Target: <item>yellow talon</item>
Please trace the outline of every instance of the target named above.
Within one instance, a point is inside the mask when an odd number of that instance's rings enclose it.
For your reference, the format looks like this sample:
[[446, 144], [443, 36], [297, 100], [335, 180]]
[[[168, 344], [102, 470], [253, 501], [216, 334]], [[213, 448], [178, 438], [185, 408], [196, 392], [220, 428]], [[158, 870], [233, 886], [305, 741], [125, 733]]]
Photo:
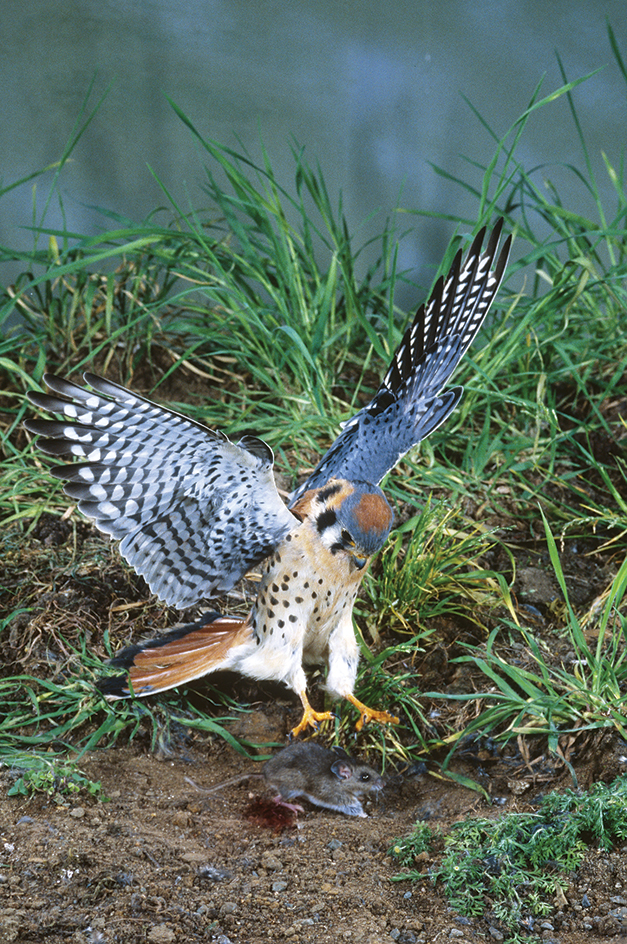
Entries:
[[304, 709], [302, 718], [298, 725], [291, 730], [290, 734], [290, 738], [295, 738], [310, 726], [317, 730], [320, 722], [334, 719], [334, 715], [331, 711], [321, 712], [315, 711], [311, 706], [308, 700], [305, 692], [300, 692], [300, 698]]
[[368, 707], [361, 702], [351, 694], [344, 696], [360, 711], [360, 717], [356, 725], [356, 730], [360, 732], [365, 724], [374, 721], [383, 724], [399, 724], [399, 718], [385, 711], [380, 711]]

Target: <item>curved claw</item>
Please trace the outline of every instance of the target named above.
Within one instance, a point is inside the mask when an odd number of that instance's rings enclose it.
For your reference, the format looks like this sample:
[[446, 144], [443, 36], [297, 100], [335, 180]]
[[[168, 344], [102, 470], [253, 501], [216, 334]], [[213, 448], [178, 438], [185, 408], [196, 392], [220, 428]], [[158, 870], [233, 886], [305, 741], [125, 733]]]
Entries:
[[296, 737], [303, 732], [309, 725], [317, 731], [320, 722], [334, 719], [335, 715], [331, 711], [321, 712], [315, 711], [311, 706], [304, 691], [300, 695], [304, 710], [302, 719], [297, 726], [292, 729], [289, 736], [290, 740]]
[[365, 724], [374, 721], [383, 724], [399, 724], [399, 718], [385, 711], [380, 711], [370, 708], [362, 703], [351, 694], [345, 696], [360, 712], [360, 718], [356, 725], [356, 730], [360, 732]]

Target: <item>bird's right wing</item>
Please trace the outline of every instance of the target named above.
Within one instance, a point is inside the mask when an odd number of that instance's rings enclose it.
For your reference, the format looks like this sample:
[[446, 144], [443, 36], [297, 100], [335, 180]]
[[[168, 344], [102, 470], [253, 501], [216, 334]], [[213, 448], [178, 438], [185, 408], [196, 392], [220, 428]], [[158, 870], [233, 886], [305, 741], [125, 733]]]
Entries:
[[64, 420], [27, 420], [26, 429], [43, 437], [37, 444], [47, 454], [84, 460], [51, 468], [51, 474], [66, 481], [65, 493], [78, 500], [79, 510], [94, 521], [99, 529], [120, 541], [120, 553], [137, 572], [143, 576], [154, 593], [168, 603], [183, 609], [213, 594], [227, 591], [252, 567], [265, 558], [297, 523], [279, 496], [273, 477], [273, 451], [261, 440], [245, 436], [238, 444], [190, 419], [159, 406], [110, 381], [88, 373], [83, 376], [94, 392], [51, 374], [43, 375], [48, 387], [65, 398], [30, 392], [29, 400], [46, 411], [61, 414]]

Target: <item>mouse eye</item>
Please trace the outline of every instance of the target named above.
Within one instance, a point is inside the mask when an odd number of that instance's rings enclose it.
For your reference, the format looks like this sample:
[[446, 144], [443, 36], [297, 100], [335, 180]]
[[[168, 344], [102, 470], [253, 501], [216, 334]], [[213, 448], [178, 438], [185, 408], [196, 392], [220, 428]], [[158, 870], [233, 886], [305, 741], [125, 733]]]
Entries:
[[370, 774], [366, 772], [362, 772], [360, 775], [359, 779], [363, 782], [368, 782], [371, 778]]
[[341, 534], [341, 538], [345, 545], [352, 547], [356, 544], [355, 543], [350, 533], [346, 529], [342, 529]]

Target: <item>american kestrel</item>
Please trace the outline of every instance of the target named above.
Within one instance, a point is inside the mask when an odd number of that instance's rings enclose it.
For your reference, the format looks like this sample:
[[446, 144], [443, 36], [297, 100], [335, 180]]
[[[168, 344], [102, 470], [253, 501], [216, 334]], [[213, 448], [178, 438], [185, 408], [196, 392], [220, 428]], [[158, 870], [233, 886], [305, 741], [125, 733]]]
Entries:
[[344, 425], [341, 433], [287, 506], [279, 496], [273, 477], [273, 452], [264, 441], [247, 435], [235, 444], [225, 436], [88, 372], [84, 376], [92, 391], [50, 374], [43, 375], [47, 386], [62, 398], [36, 392], [28, 395], [33, 404], [63, 417], [62, 421], [28, 420], [26, 429], [43, 437], [37, 445], [47, 454], [82, 460], [50, 468], [52, 475], [67, 482], [65, 491], [100, 530], [119, 540], [121, 554], [160, 599], [181, 609], [231, 589], [251, 568], [262, 568], [257, 596], [249, 616], [243, 620], [214, 613], [146, 643], [124, 649], [112, 662], [129, 670], [125, 675], [103, 680], [101, 688], [110, 697], [147, 696], [225, 668], [254, 678], [280, 680], [300, 696], [304, 714], [293, 735], [333, 715], [315, 711], [308, 702], [304, 665], [327, 665], [326, 687], [332, 697], [348, 699], [359, 711], [358, 730], [369, 720], [397, 723], [397, 718], [364, 705], [353, 695], [359, 655], [352, 622], [353, 603], [369, 561], [388, 538], [394, 515], [378, 484], [406, 452], [444, 422], [460, 399], [461, 386], [442, 391], [478, 331], [502, 281], [510, 250], [511, 235], [496, 256], [503, 220], [498, 221], [483, 251], [485, 228], [477, 235], [464, 261], [460, 249], [446, 278], [439, 279], [430, 297], [409, 326], [373, 399]]

